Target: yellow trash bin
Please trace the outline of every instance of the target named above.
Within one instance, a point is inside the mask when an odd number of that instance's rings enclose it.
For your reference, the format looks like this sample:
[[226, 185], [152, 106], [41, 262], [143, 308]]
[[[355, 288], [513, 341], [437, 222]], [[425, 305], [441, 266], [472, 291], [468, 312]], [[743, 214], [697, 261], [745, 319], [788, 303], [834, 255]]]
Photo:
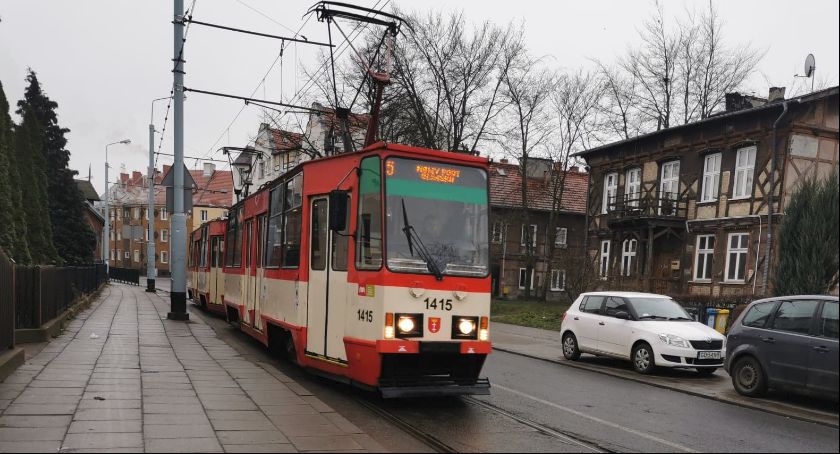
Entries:
[[724, 335], [726, 331], [729, 314], [730, 311], [726, 309], [722, 309], [718, 311], [717, 316], [715, 320], [715, 330], [716, 330]]

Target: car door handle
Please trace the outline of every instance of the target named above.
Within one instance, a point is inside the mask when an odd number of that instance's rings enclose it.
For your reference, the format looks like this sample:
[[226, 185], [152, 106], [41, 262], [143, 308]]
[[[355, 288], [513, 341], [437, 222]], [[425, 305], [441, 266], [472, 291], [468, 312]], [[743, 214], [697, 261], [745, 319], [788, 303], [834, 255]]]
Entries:
[[573, 319], [576, 321], [580, 320], [579, 319], [579, 317], [574, 317]]
[[606, 324], [602, 321], [598, 323], [600, 324], [599, 325], [603, 326]]
[[817, 346], [813, 347], [813, 349], [821, 353], [826, 353], [830, 351], [827, 347], [821, 346]]
[[774, 343], [776, 342], [774, 338], [770, 337], [763, 337], [762, 340], [763, 342], [770, 343]]

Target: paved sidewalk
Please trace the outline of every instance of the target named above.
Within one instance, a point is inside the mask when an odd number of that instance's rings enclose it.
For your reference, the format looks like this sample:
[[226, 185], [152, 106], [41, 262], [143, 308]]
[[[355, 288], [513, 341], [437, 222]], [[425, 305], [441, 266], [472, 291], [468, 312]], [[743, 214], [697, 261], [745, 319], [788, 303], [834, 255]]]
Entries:
[[216, 336], [215, 332], [196, 316], [190, 323], [166, 321], [170, 302], [159, 294], [146, 293], [143, 287], [111, 284], [90, 308], [79, 315], [62, 334], [0, 385], [0, 452], [97, 452], [217, 452], [380, 451], [384, 448], [305, 389], [269, 365], [249, 362]]
[[[729, 375], [721, 368], [708, 378], [695, 373], [693, 369], [679, 370], [659, 370], [655, 375], [642, 375], [635, 372], [629, 362], [583, 354], [579, 361], [568, 361], [563, 357], [561, 336], [560, 332], [499, 323], [492, 323], [491, 334], [494, 349], [554, 362], [562, 365], [580, 368], [698, 396], [833, 427], [838, 427], [838, 419], [837, 404], [819, 402], [818, 409], [813, 405], [814, 399], [793, 397], [782, 399], [770, 397], [761, 399], [753, 399], [742, 396], [733, 389]], [[796, 400], [809, 402], [800, 405]]]

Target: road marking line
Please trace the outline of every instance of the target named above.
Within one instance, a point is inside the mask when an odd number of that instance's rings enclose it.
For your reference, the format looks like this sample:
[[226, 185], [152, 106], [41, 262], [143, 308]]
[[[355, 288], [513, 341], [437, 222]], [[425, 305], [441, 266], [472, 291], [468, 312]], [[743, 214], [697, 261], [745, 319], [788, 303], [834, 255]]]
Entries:
[[601, 424], [630, 433], [635, 435], [670, 447], [679, 450], [686, 452], [695, 453], [699, 451], [687, 447], [634, 429], [604, 420], [558, 404], [535, 397], [525, 393], [494, 383], [492, 388], [500, 389], [552, 407]]

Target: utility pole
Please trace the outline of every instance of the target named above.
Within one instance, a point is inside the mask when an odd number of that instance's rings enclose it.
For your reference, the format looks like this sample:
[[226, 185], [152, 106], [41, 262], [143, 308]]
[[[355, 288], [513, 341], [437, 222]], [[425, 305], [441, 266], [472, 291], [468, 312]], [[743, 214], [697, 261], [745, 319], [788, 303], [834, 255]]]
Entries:
[[189, 315], [186, 311], [186, 213], [184, 213], [184, 189], [183, 114], [184, 76], [184, 9], [183, 0], [174, 0], [174, 33], [173, 37], [175, 66], [173, 72], [174, 135], [173, 192], [173, 215], [171, 223], [172, 235], [171, 253], [172, 257], [171, 265], [172, 285], [170, 296], [171, 307], [167, 319], [184, 321], [189, 319]]
[[151, 117], [149, 127], [149, 148], [148, 185], [149, 195], [148, 199], [147, 222], [148, 239], [147, 244], [147, 292], [155, 292], [156, 288], [155, 282], [156, 278], [155, 255], [156, 250], [155, 245], [154, 233], [155, 219], [154, 215], [155, 203], [155, 177], [154, 154], [154, 137], [155, 133], [154, 124], [154, 102], [171, 98], [169, 97], [163, 97], [152, 100]]

